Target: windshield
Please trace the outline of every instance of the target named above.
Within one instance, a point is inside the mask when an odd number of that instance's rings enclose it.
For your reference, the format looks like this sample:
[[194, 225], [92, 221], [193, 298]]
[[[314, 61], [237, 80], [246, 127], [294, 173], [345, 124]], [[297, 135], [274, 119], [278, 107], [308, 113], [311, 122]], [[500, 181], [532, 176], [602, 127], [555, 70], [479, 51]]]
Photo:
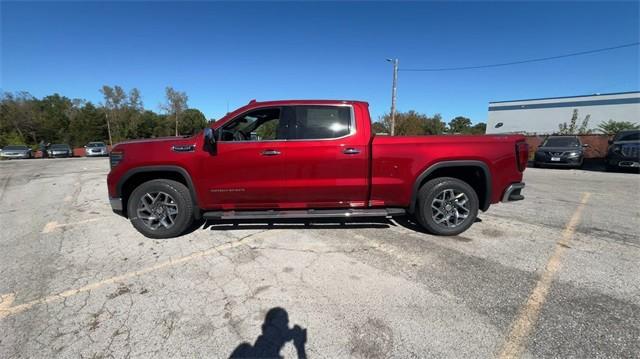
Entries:
[[87, 147], [105, 147], [105, 144], [101, 142], [92, 142], [88, 144]]
[[551, 138], [547, 138], [542, 147], [577, 147], [579, 146], [579, 142], [577, 138], [575, 137], [549, 137]]
[[11, 146], [6, 146], [2, 149], [5, 150], [27, 150], [28, 148], [27, 146], [13, 145], [14, 146], [9, 145]]
[[69, 147], [68, 145], [62, 144], [54, 144], [50, 147], [53, 149], [68, 149]]
[[636, 131], [638, 132], [626, 132], [620, 133], [616, 136], [615, 141], [636, 141], [640, 140], [640, 131]]

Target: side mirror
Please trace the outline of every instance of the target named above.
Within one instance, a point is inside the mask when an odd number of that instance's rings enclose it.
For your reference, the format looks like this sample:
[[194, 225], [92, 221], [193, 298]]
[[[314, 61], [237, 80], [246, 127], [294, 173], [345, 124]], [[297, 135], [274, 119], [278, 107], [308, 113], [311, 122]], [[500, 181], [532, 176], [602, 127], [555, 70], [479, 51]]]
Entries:
[[583, 144], [582, 147], [585, 148], [590, 147], [590, 145], [588, 144]]
[[206, 149], [211, 152], [215, 152], [215, 143], [216, 145], [215, 133], [212, 128], [208, 127], [207, 126], [204, 130], [204, 141], [205, 141], [204, 145], [205, 149]]
[[216, 142], [213, 129], [212, 129], [209, 127], [208, 127], [204, 129], [204, 136], [205, 140], [207, 143], [212, 145]]

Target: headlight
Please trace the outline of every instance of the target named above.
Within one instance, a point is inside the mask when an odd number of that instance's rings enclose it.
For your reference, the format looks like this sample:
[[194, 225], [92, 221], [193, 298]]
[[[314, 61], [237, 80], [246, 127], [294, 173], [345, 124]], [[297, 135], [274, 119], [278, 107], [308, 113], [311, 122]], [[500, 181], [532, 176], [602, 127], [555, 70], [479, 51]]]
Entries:
[[571, 157], [579, 157], [581, 153], [576, 151], [568, 153], [568, 155], [566, 156]]
[[113, 152], [113, 150], [110, 154], [110, 166], [112, 169], [118, 165], [123, 159], [124, 157], [124, 153], [120, 151], [117, 151]]

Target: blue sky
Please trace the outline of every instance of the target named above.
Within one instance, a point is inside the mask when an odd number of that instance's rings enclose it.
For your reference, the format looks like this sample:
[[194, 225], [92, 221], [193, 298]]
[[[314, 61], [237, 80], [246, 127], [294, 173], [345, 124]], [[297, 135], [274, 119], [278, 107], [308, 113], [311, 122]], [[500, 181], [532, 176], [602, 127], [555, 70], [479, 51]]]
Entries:
[[[391, 65], [384, 58], [398, 57], [402, 68], [463, 66], [496, 63], [563, 54], [639, 41], [639, 2], [523, 2], [333, 3], [101, 2], [6, 2], [1, 3], [1, 86], [4, 91], [25, 90], [38, 97], [57, 92], [66, 96], [101, 102], [99, 88], [104, 84], [140, 88], [145, 107], [157, 111], [167, 85], [188, 93], [190, 106], [202, 110], [208, 118], [219, 118], [226, 112], [247, 103], [250, 99], [329, 98], [367, 100], [374, 118], [390, 110]], [[403, 111], [412, 109], [429, 114], [441, 113], [446, 121], [458, 115], [468, 116], [475, 122], [486, 121], [489, 101], [640, 90], [639, 47], [633, 47], [597, 54], [507, 67], [465, 71], [416, 73], [400, 71], [398, 83], [398, 108]]]

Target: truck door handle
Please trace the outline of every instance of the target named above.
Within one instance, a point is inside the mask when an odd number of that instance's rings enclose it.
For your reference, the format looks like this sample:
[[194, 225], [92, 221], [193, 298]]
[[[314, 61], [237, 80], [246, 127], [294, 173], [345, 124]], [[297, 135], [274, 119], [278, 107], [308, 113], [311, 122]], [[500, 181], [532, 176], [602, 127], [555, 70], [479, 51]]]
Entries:
[[266, 156], [273, 156], [280, 155], [281, 153], [280, 151], [274, 150], [265, 150], [261, 152], [261, 155]]
[[359, 154], [360, 152], [361, 151], [355, 148], [347, 148], [342, 151], [345, 154], [351, 155], [352, 154]]

